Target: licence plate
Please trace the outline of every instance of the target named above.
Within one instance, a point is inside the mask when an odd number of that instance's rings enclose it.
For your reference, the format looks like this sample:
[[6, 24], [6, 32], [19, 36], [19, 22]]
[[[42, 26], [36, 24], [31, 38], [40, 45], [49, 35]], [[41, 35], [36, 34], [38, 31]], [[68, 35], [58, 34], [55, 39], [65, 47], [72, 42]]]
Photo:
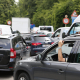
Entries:
[[43, 45], [43, 47], [47, 47], [51, 45], [49, 44], [45, 44], [47, 45]]

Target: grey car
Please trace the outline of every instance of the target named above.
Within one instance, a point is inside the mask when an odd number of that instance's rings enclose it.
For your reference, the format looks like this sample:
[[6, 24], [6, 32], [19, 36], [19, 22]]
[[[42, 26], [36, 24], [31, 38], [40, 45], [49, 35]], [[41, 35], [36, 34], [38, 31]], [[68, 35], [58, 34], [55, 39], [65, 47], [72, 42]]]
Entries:
[[69, 32], [70, 27], [61, 27], [57, 29], [51, 37], [54, 42], [58, 41], [63, 39], [62, 33], [63, 35], [63, 33], [67, 34], [68, 30]]
[[59, 62], [58, 59], [58, 42], [57, 42], [53, 44], [42, 52], [42, 53], [36, 56], [32, 57], [30, 57], [25, 60], [20, 61], [16, 64], [14, 72], [14, 80], [80, 80], [80, 35], [77, 36], [76, 34], [76, 37], [72, 36], [68, 36], [68, 37], [64, 39], [64, 43], [62, 47], [62, 54], [64, 58], [68, 58], [68, 61], [66, 62]]

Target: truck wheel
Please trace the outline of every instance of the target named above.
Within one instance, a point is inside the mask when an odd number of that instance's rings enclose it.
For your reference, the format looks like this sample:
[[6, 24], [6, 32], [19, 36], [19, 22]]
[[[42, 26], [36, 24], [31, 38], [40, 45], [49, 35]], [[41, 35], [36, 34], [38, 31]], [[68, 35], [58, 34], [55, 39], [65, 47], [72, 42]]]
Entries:
[[18, 80], [29, 80], [29, 78], [27, 74], [25, 73], [21, 73], [18, 78]]

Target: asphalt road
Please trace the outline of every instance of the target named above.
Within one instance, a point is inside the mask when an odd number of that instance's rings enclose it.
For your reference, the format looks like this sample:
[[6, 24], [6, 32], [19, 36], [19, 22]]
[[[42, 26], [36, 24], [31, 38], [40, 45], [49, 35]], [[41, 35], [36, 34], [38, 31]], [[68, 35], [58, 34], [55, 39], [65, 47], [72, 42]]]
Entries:
[[[0, 80], [14, 80], [13, 77], [13, 72], [10, 72], [0, 71]], [[26, 56], [23, 58], [26, 58], [30, 56], [29, 53], [29, 51], [28, 51]]]

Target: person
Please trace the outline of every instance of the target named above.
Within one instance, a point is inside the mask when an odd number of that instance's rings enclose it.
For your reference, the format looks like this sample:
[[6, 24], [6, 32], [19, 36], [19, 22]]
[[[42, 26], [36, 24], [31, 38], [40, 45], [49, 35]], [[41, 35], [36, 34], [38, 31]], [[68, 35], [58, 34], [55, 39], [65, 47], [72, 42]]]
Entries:
[[64, 43], [64, 41], [60, 40], [58, 43], [58, 61], [63, 62], [67, 62], [67, 58], [63, 58], [62, 51], [62, 46]]

